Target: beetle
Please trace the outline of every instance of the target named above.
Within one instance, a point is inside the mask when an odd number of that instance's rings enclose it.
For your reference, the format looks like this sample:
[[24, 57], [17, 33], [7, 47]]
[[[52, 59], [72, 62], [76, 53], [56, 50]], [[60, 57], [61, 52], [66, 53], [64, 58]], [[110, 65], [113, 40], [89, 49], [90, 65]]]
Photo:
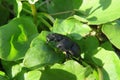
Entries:
[[47, 42], [52, 42], [50, 41], [56, 42], [56, 47], [62, 51], [66, 52], [66, 55], [67, 57], [72, 56], [77, 58], [80, 57], [80, 47], [77, 45], [79, 44], [77, 44], [68, 37], [64, 35], [56, 33], [51, 33], [47, 35]]

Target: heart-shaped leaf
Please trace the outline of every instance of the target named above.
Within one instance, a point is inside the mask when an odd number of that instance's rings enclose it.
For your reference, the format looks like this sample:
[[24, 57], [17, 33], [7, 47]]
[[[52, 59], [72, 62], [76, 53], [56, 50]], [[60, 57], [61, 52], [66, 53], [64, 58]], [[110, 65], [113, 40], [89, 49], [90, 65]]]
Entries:
[[3, 60], [8, 60], [13, 61], [11, 60], [16, 60], [20, 59], [24, 57], [25, 53], [29, 47], [29, 45], [31, 41], [33, 38], [33, 37], [37, 32], [36, 26], [35, 26], [30, 18], [24, 17], [25, 18], [21, 17], [23, 18], [18, 18], [14, 19], [7, 24], [3, 26], [0, 27], [0, 58], [5, 59]]
[[[96, 59], [93, 58], [94, 62], [96, 62], [98, 64], [100, 63], [95, 60], [98, 59], [102, 62], [103, 66], [103, 68], [101, 68], [101, 73], [100, 74], [102, 75], [103, 79], [108, 80], [115, 80], [113, 79], [118, 80], [120, 80], [119, 74], [120, 76], [120, 69], [119, 71], [120, 65], [120, 61], [118, 57], [114, 51], [111, 51], [114, 49], [111, 49], [111, 45], [108, 46], [108, 44], [111, 44], [109, 43], [106, 44], [106, 43], [101, 46], [105, 46], [101, 48], [100, 46], [98, 49], [97, 55], [96, 53], [94, 56]], [[109, 46], [109, 50], [108, 48]]]
[[120, 18], [120, 12], [119, 14], [120, 10], [120, 4], [119, 6], [120, 0], [83, 0], [83, 2], [80, 8], [81, 9], [79, 9], [82, 14], [83, 15], [79, 14], [81, 15], [77, 15], [77, 18], [79, 18], [79, 20], [83, 20], [81, 19], [83, 18], [87, 20], [84, 22], [88, 22], [88, 24], [98, 24], [96, 25], [101, 24], [113, 21], [119, 18]]
[[[75, 61], [71, 60], [68, 61], [63, 64], [56, 64], [51, 67], [51, 68], [44, 71], [42, 71], [41, 80], [47, 80], [45, 79], [52, 80], [67, 80], [65, 79], [70, 80], [85, 80], [86, 76], [88, 75], [86, 74], [90, 75], [92, 71], [93, 70], [89, 67], [84, 68], [84, 67]], [[95, 78], [94, 76], [94, 79], [90, 79], [89, 77], [90, 80], [94, 80]]]
[[47, 36], [48, 32], [44, 32], [44, 31], [39, 35], [32, 41], [30, 49], [28, 50], [25, 57], [23, 62], [25, 67], [35, 67], [39, 66], [37, 67], [49, 65], [59, 62], [63, 62], [64, 58], [63, 54], [59, 53], [56, 53], [53, 48], [50, 47], [48, 43], [47, 45], [46, 38], [46, 34]]
[[119, 37], [120, 33], [120, 21], [116, 21], [118, 22], [108, 23], [103, 25], [102, 27], [102, 31], [107, 37], [113, 45], [120, 49], [120, 35]]
[[58, 33], [71, 36], [72, 37], [77, 40], [79, 40], [84, 36], [88, 34], [91, 30], [91, 29], [88, 25], [84, 24], [77, 20], [73, 18], [68, 18], [70, 19], [62, 20], [64, 21], [56, 20], [56, 23], [55, 21], [54, 25], [52, 29], [52, 32]]

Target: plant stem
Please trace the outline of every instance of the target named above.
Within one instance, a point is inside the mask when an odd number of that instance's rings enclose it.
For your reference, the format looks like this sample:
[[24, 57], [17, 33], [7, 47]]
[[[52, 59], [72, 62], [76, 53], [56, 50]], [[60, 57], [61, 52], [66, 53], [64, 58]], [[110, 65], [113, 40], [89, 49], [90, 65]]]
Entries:
[[34, 4], [30, 4], [31, 6], [32, 13], [34, 20], [34, 22], [37, 26], [37, 13], [36, 8]]
[[73, 13], [74, 11], [75, 10], [70, 10], [70, 11], [58, 12], [59, 13], [49, 14], [53, 16], [58, 15], [64, 14]]
[[45, 19], [40, 16], [37, 17], [41, 20], [42, 24], [43, 23], [50, 29], [52, 27]]
[[105, 80], [103, 78], [103, 74], [100, 67], [97, 66], [98, 76], [99, 74], [99, 80]]

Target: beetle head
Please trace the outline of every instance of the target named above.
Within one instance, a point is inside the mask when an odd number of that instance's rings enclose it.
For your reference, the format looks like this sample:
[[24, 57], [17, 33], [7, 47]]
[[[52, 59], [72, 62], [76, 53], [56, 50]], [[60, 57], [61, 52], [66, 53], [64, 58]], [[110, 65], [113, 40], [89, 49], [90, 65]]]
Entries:
[[59, 34], [55, 33], [50, 33], [52, 34], [48, 34], [47, 37], [47, 42], [53, 41], [58, 42], [63, 39], [63, 36]]

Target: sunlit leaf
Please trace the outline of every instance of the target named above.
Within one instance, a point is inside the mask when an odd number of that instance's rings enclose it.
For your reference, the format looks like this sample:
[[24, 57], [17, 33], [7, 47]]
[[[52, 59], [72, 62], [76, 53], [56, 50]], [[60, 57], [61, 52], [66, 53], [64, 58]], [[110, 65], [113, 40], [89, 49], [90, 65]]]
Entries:
[[52, 29], [52, 32], [58, 33], [71, 36], [72, 37], [77, 40], [79, 40], [86, 35], [89, 34], [89, 31], [90, 33], [91, 29], [88, 25], [84, 24], [73, 18], [68, 18], [70, 19], [62, 20], [64, 21], [56, 20], [56, 23], [55, 21], [54, 25]]
[[[115, 80], [113, 79], [118, 80], [120, 79], [119, 75], [120, 73], [119, 69], [120, 67], [120, 61], [118, 57], [115, 52], [111, 50], [110, 52], [110, 50], [106, 50], [106, 48], [98, 48], [98, 52], [97, 53], [94, 57], [97, 59], [101, 60], [103, 65], [103, 68], [101, 69], [102, 73], [103, 79], [108, 80]], [[98, 65], [99, 63], [98, 61], [97, 63], [95, 59], [95, 61]], [[109, 47], [106, 45], [106, 46], [104, 45], [105, 47]]]
[[26, 73], [25, 74], [25, 79], [23, 80], [40, 80], [41, 72], [36, 70], [32, 70], [34, 71], [30, 71]]
[[89, 23], [87, 24], [98, 24], [96, 25], [101, 24], [108, 22], [114, 21], [114, 20], [119, 18], [120, 16], [119, 11], [120, 13], [120, 4], [119, 6], [120, 0], [83, 0], [83, 2], [80, 8], [81, 9], [79, 9], [81, 14], [77, 14], [79, 15], [76, 17], [81, 17], [79, 19], [83, 18], [87, 20], [85, 21], [84, 19], [84, 21]]
[[120, 49], [120, 35], [119, 37], [120, 33], [120, 22], [118, 20], [117, 22], [109, 23], [103, 25], [102, 27], [102, 31], [107, 37], [113, 45]]
[[85, 73], [88, 73], [88, 75], [91, 74], [92, 70], [89, 66], [89, 68], [85, 68], [81, 65], [75, 61], [71, 60], [66, 62], [65, 63], [60, 65], [61, 64], [55, 64], [55, 65], [50, 68], [52, 69], [48, 69], [44, 71], [42, 71], [41, 80], [47, 80], [45, 79], [54, 80], [67, 80], [65, 79], [72, 80], [85, 80], [85, 78], [87, 74]]

